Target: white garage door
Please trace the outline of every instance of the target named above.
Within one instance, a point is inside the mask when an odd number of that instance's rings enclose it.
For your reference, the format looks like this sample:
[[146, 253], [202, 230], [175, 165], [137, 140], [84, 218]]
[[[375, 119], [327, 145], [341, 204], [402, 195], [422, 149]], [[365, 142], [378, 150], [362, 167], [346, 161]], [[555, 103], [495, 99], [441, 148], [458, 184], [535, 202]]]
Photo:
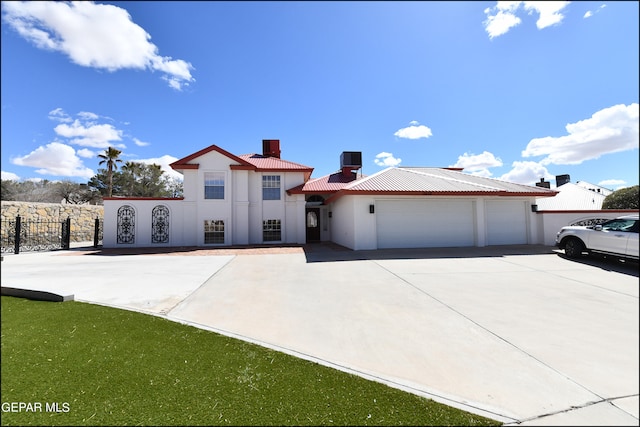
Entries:
[[458, 200], [439, 201], [431, 200], [383, 200], [376, 203], [377, 248], [451, 247], [474, 246], [474, 213], [472, 201]]
[[526, 204], [522, 201], [487, 201], [485, 204], [486, 208], [487, 234], [487, 245], [527, 244]]

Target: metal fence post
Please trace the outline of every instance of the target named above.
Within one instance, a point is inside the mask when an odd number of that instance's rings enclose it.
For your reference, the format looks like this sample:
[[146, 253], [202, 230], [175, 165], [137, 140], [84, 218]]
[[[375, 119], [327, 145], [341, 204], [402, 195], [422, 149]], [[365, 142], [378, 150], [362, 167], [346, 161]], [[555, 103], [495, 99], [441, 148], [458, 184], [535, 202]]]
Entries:
[[96, 217], [94, 224], [94, 245], [93, 243], [94, 248], [97, 248], [98, 247], [99, 239], [99, 227], [100, 223], [99, 221], [99, 217]]
[[21, 225], [21, 217], [18, 215], [16, 218], [15, 230], [14, 249], [14, 253], [19, 255], [20, 247]]
[[70, 230], [71, 220], [68, 216], [63, 225], [62, 242], [62, 249], [70, 249], [70, 234], [71, 234]]

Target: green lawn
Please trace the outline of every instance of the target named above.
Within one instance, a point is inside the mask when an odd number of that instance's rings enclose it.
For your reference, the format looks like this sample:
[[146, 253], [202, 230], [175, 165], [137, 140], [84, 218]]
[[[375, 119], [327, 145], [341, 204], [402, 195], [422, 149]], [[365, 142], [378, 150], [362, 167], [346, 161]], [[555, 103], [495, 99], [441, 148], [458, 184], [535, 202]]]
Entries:
[[[1, 373], [2, 425], [454, 425], [458, 426], [501, 425], [498, 422], [456, 409], [368, 380], [252, 344], [145, 314], [78, 302], [52, 303], [2, 296], [1, 301]], [[19, 409], [20, 403], [31, 405], [18, 412], [11, 411]]]

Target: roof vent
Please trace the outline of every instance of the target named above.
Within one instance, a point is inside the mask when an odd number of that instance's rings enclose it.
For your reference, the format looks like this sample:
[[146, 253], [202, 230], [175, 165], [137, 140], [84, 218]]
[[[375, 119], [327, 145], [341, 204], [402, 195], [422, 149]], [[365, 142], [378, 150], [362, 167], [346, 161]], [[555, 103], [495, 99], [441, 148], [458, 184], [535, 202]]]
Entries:
[[539, 187], [550, 189], [550, 182], [544, 180], [546, 179], [542, 178], [541, 177], [540, 181], [535, 184], [538, 188]]
[[263, 140], [263, 155], [269, 157], [280, 158], [280, 140]]

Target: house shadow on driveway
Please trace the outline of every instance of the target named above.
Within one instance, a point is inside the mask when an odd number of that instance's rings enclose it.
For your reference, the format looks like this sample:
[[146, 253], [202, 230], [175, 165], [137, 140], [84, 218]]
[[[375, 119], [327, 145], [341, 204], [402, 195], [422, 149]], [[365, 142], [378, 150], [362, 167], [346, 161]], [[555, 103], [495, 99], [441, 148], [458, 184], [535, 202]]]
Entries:
[[554, 253], [554, 247], [542, 245], [512, 245], [477, 247], [418, 248], [387, 249], [369, 250], [352, 250], [336, 244], [323, 242], [304, 245], [303, 249], [308, 263], [363, 260], [408, 259], [433, 259], [458, 258], [499, 257], [509, 255], [519, 255], [550, 254]]

